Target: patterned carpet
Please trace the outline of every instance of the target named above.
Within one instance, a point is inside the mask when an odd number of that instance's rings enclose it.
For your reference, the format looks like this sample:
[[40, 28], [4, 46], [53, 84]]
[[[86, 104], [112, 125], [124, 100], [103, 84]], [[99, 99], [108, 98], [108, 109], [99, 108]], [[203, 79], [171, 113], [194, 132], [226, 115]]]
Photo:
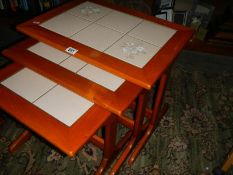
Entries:
[[[233, 145], [233, 58], [207, 54], [202, 54], [188, 51], [184, 51], [172, 68], [171, 74], [166, 91], [164, 102], [169, 103], [170, 107], [168, 111], [133, 165], [129, 168], [125, 163], [119, 172], [120, 175], [204, 175], [211, 174], [212, 169], [221, 164]], [[75, 157], [70, 158], [61, 153], [55, 148], [42, 139], [35, 135], [14, 154], [8, 154], [7, 147], [10, 142], [23, 130], [23, 126], [13, 120], [5, 114], [2, 114], [7, 122], [1, 127], [0, 134], [0, 175], [69, 175], [73, 174], [78, 175], [82, 175], [93, 174], [98, 165], [102, 155], [101, 151], [91, 144], [86, 145]], [[233, 167], [229, 173], [233, 175]], [[120, 128], [121, 132], [125, 129]]]

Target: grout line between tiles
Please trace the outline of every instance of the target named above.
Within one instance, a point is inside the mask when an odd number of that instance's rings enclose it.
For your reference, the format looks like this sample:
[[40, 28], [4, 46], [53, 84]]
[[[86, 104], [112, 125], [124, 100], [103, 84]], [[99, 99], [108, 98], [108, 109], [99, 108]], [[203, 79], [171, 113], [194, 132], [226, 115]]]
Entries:
[[93, 21], [91, 21], [79, 16], [71, 15], [73, 16], [80, 19], [85, 20], [90, 22], [90, 24], [89, 24], [85, 27], [82, 29], [78, 31], [74, 34], [68, 37], [71, 39], [71, 37], [72, 37], [77, 34], [79, 33], [93, 24], [97, 22], [95, 21], [97, 21], [103, 18], [109, 14], [113, 12], [112, 8], [111, 11], [108, 13], [107, 13], [100, 18], [97, 19]]
[[[47, 90], [49, 91], [47, 91], [43, 94], [38, 97], [37, 99], [32, 102], [33, 104], [41, 98], [48, 93], [57, 86], [60, 84], [56, 84], [49, 89]], [[53, 82], [54, 82], [54, 81], [53, 80]]]
[[105, 52], [107, 50], [120, 40], [125, 36], [131, 31], [143, 22], [145, 20], [143, 20], [136, 25], [130, 30], [127, 32], [121, 37], [108, 47], [104, 50], [102, 51]]

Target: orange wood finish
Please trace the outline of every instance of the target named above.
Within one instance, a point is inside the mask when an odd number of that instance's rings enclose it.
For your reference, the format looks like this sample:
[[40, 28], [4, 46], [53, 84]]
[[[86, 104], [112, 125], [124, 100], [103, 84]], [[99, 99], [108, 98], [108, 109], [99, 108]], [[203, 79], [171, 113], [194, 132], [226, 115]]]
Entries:
[[[114, 142], [115, 136], [114, 136], [116, 121], [111, 123], [110, 128], [106, 125], [106, 140], [105, 140], [94, 135], [94, 136], [86, 138], [86, 140], [91, 140], [95, 145], [104, 150], [105, 156], [101, 164], [102, 169], [100, 168], [96, 173], [102, 173], [103, 169], [108, 166], [108, 163], [113, 154], [118, 152], [124, 146], [131, 136], [132, 132], [134, 135], [133, 143], [130, 142], [129, 146], [131, 151], [131, 145], [135, 144], [136, 139], [140, 132], [139, 128], [144, 117], [143, 117], [145, 108], [146, 100], [141, 101], [141, 102], [136, 113], [135, 122], [132, 120], [127, 118], [122, 114], [127, 107], [138, 97], [142, 90], [144, 89], [126, 81], [116, 92], [110, 91], [92, 82], [73, 73], [62, 67], [44, 59], [37, 55], [27, 50], [27, 48], [38, 42], [34, 41], [36, 40], [28, 39], [13, 46], [3, 51], [3, 54], [13, 60], [19, 62], [6, 67], [5, 71], [0, 71], [0, 80], [4, 79], [26, 66], [60, 84], [72, 90], [77, 93], [84, 92], [84, 97], [88, 98], [91, 93], [92, 100], [96, 103], [106, 107], [106, 104], [114, 109], [112, 112], [116, 111], [116, 104], [120, 104], [122, 107], [118, 116], [116, 116], [116, 120], [133, 130], [127, 133], [119, 142], [116, 146], [111, 144]], [[65, 152], [68, 149], [63, 147], [72, 147], [78, 143], [73, 142], [72, 144], [71, 140], [76, 140], [74, 137], [78, 138], [76, 135], [68, 141], [60, 141], [61, 137], [55, 139], [59, 139], [59, 143], [53, 140], [54, 135], [48, 138], [49, 135], [41, 133], [42, 128], [34, 124], [42, 123], [34, 118], [24, 118], [34, 114], [39, 118], [36, 114], [44, 116], [44, 122], [50, 122], [45, 118], [50, 116], [30, 104], [30, 103], [23, 99], [15, 99], [18, 100], [22, 100], [25, 104], [17, 103], [13, 104], [16, 110], [10, 107], [10, 102], [2, 100], [0, 104], [2, 108], [14, 116], [22, 123], [32, 130], [36, 132], [43, 137], [46, 136], [45, 138]], [[78, 129], [86, 131], [90, 129], [90, 126], [94, 125], [96, 129], [100, 127], [100, 123], [96, 126], [95, 124], [96, 120], [91, 121], [84, 115], [81, 119], [88, 121], [76, 127]], [[13, 151], [21, 145], [24, 142], [28, 139], [23, 133], [20, 138], [14, 141], [10, 149]], [[3, 86], [0, 86], [2, 88], [1, 95], [5, 91], [5, 96], [15, 95], [16, 97], [18, 96]], [[24, 112], [25, 108], [17, 114], [17, 105], [23, 106], [27, 104], [30, 109]], [[56, 126], [57, 132], [62, 132], [62, 130], [67, 130], [67, 127], [57, 128]], [[66, 152], [69, 155], [73, 155], [75, 151]], [[88, 122], [93, 123], [86, 128]], [[120, 159], [124, 161], [127, 155]], [[92, 117], [98, 114], [91, 113]], [[79, 147], [83, 146], [85, 140], [83, 137], [83, 144]], [[36, 108], [32, 112], [32, 107]], [[48, 131], [49, 125], [45, 131]], [[56, 136], [61, 135], [56, 133]], [[60, 146], [61, 142], [64, 145]], [[105, 99], [109, 99], [109, 102]], [[137, 131], [136, 136], [135, 131]], [[105, 143], [107, 143], [107, 148]], [[79, 123], [80, 119], [77, 122]], [[88, 113], [90, 113], [89, 109]], [[109, 116], [110, 112], [108, 112]]]
[[169, 65], [174, 61], [177, 55], [180, 51], [185, 45], [187, 41], [191, 38], [193, 34], [192, 30], [183, 26], [179, 25], [163, 20], [137, 12], [133, 10], [120, 7], [112, 4], [108, 4], [100, 1], [92, 1], [94, 2], [116, 10], [120, 11], [145, 19], [155, 23], [161, 24], [173, 29], [177, 30], [177, 32], [143, 68], [139, 68], [104, 53], [98, 51], [75, 41], [39, 26], [39, 24], [79, 4], [84, 1], [73, 1], [64, 5], [32, 19], [24, 23], [17, 26], [18, 30], [36, 39], [44, 42], [62, 51], [69, 47], [78, 48], [79, 52], [77, 52], [74, 56], [78, 58], [96, 66], [112, 73], [140, 86], [147, 89], [151, 89], [152, 85], [156, 82]]
[[[67, 154], [67, 155], [72, 156], [91, 138], [100, 127], [104, 125], [105, 121], [111, 116], [111, 113], [96, 105], [93, 106], [70, 127], [68, 127], [51, 116], [38, 108], [8, 89], [2, 85], [0, 85], [0, 96], [1, 94], [0, 103], [0, 108], [12, 115], [17, 120], [21, 123], [28, 127], [28, 128], [44, 138], [51, 143]], [[0, 70], [1, 80], [2, 82], [3, 78], [6, 78], [7, 73], [10, 77], [15, 71], [18, 71], [19, 65], [13, 62], [10, 67], [6, 69]], [[81, 130], [83, 132], [78, 132]]]
[[9, 150], [9, 152], [13, 153], [23, 144], [28, 141], [31, 137], [31, 132], [29, 130], [25, 130], [21, 135], [20, 133], [20, 136], [15, 139], [17, 140], [15, 140], [10, 144], [8, 148]]
[[[154, 130], [159, 114], [159, 110], [167, 78], [166, 72], [188, 40], [192, 37], [193, 31], [185, 27], [178, 25], [128, 9], [98, 1], [92, 1], [99, 4], [160, 24], [178, 30], [175, 34], [143, 68], [139, 68], [77, 42], [48, 30], [37, 25], [77, 5], [84, 1], [73, 1], [39, 16], [18, 26], [17, 29], [30, 36], [36, 39], [44, 42], [62, 51], [69, 47], [78, 48], [79, 52], [73, 55], [78, 58], [123, 78], [135, 84], [133, 85], [126, 81], [116, 92], [112, 92], [90, 81], [76, 75], [35, 55], [25, 49], [36, 42], [32, 40], [20, 43], [4, 51], [5, 55], [25, 66], [45, 76], [101, 106], [110, 111], [100, 111], [103, 109], [95, 105], [70, 128], [68, 129], [63, 124], [59, 123], [46, 114], [34, 107], [26, 103], [25, 100], [18, 99], [16, 95], [5, 88], [0, 87], [0, 91], [5, 97], [10, 95], [11, 99], [15, 99], [13, 106], [9, 100], [4, 101], [0, 100], [1, 108], [6, 108], [14, 116], [20, 116], [16, 118], [34, 131], [40, 131], [45, 138], [70, 155], [73, 155], [89, 138], [96, 145], [104, 150], [104, 157], [96, 174], [102, 173], [104, 168], [106, 168], [111, 158], [117, 151], [125, 146], [120, 156], [111, 170], [111, 174], [115, 174], [130, 153], [133, 152], [129, 161], [129, 165], [134, 161], [139, 152], [143, 147]], [[155, 105], [151, 111], [146, 109], [148, 91], [142, 89], [144, 88], [148, 90], [157, 82], [159, 82], [159, 87], [155, 99]], [[116, 120], [131, 129], [116, 146], [114, 145]], [[137, 98], [135, 121], [128, 119], [123, 115], [124, 110]], [[36, 125], [38, 121], [45, 123], [45, 127], [49, 127], [45, 122], [52, 120], [54, 133], [59, 136], [58, 138], [54, 135]], [[105, 140], [93, 135], [96, 130], [106, 123], [106, 133]], [[148, 123], [143, 126], [143, 122], [145, 114], [149, 114]], [[22, 109], [16, 109], [16, 104], [24, 106], [27, 111], [23, 113]], [[29, 121], [29, 117], [34, 113], [35, 121]], [[118, 114], [116, 118], [110, 116], [111, 112]], [[106, 117], [100, 118], [99, 113]], [[82, 134], [77, 132], [82, 129]], [[67, 138], [64, 133], [69, 133]], [[129, 142], [125, 145], [125, 143], [129, 138]], [[18, 70], [20, 66], [15, 65]], [[2, 75], [6, 78], [5, 74]]]
[[38, 42], [32, 39], [28, 39], [14, 45], [7, 49], [3, 51], [3, 55], [26, 67], [27, 67], [59, 84], [72, 91], [95, 103], [120, 116], [123, 115], [124, 110], [131, 104], [141, 92], [143, 88], [140, 87], [127, 81], [126, 81], [114, 92], [103, 87], [83, 77], [49, 61], [27, 50], [31, 46]]
[[146, 143], [148, 139], [149, 139], [155, 128], [156, 124], [156, 123], [161, 116], [165, 115], [166, 111], [167, 111], [167, 107], [163, 108], [163, 110], [159, 112], [161, 104], [163, 95], [166, 85], [167, 79], [167, 75], [165, 74], [164, 73], [161, 77], [160, 81], [158, 85], [158, 90], [156, 96], [154, 100], [154, 104], [152, 112], [152, 115], [150, 120], [149, 125], [146, 130], [145, 133], [140, 140], [139, 140], [137, 145], [133, 151], [130, 157], [128, 162], [130, 166], [133, 162], [134, 162], [137, 156], [140, 152], [143, 147]]

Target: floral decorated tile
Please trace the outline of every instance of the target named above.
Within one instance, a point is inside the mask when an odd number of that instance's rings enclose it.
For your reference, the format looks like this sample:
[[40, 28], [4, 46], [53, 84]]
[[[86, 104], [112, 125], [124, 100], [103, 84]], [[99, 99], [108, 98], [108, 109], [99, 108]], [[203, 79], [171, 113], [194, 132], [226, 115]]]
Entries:
[[176, 33], [176, 30], [170, 28], [154, 23], [148, 21], [144, 21], [136, 27], [131, 31], [127, 34], [129, 35], [136, 38], [140, 39], [144, 41], [152, 44], [156, 46], [161, 47]]
[[87, 63], [77, 58], [70, 56], [72, 57], [70, 57], [62, 62], [60, 65], [61, 66], [73, 72], [76, 72], [83, 68]]
[[89, 64], [86, 66], [78, 72], [78, 74], [88, 79], [113, 91], [116, 91], [118, 88], [125, 80], [110, 73], [96, 67], [92, 65]]
[[87, 1], [67, 11], [69, 13], [75, 16], [77, 16], [85, 19], [89, 21], [95, 21], [101, 18], [112, 11], [112, 10], [106, 7], [90, 2]]
[[28, 50], [44, 58], [46, 58], [46, 59], [55, 63], [58, 64], [63, 61], [69, 57], [69, 55], [61, 51], [59, 51], [59, 50], [44, 43], [40, 42], [38, 42], [38, 43], [28, 48]]
[[126, 33], [131, 30], [136, 26], [143, 20], [139, 18], [128, 14], [116, 11], [114, 11], [95, 22], [97, 23], [104, 26], [122, 33]]
[[42, 23], [39, 25], [47, 29], [55, 32], [64, 36], [69, 37], [73, 35], [89, 25], [91, 22], [74, 16], [69, 14], [70, 13], [63, 13], [61, 14], [56, 16], [50, 19], [49, 20]]
[[0, 83], [17, 94], [30, 102], [33, 102], [56, 85], [55, 83], [50, 80], [46, 78], [27, 68], [25, 68], [21, 70], [3, 81]]
[[106, 53], [121, 60], [138, 67], [141, 68], [143, 68], [150, 60], [159, 50], [160, 48], [153, 45], [145, 42], [141, 40], [125, 35], [122, 39], [117, 42], [111, 47], [104, 52]]
[[71, 91], [70, 91], [59, 85], [58, 85], [52, 89], [51, 90], [36, 101], [34, 103], [35, 105], [46, 112], [51, 115], [55, 118], [68, 126], [70, 126], [82, 116], [93, 104], [93, 103], [76, 94]]
[[123, 35], [123, 34], [118, 32], [102, 26], [97, 24], [93, 24], [71, 37], [71, 39], [72, 39], [90, 47], [95, 49], [99, 51], [103, 51], [109, 47], [115, 42], [120, 39]]

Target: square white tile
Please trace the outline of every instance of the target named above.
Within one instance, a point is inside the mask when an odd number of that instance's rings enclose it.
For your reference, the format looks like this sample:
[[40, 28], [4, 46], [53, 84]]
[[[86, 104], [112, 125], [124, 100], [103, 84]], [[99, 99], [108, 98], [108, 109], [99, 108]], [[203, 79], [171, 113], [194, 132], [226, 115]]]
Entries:
[[97, 21], [95, 22], [101, 25], [105, 26], [111, 29], [115, 30], [119, 32], [126, 33], [132, 29], [139, 24], [142, 20], [142, 19], [128, 14], [116, 11], [114, 11]]
[[91, 22], [74, 16], [68, 13], [64, 13], [66, 12], [63, 13], [52, 18], [40, 24], [40, 26], [57, 33], [67, 37], [69, 37], [73, 35], [89, 25]]
[[176, 32], [176, 30], [169, 28], [165, 26], [147, 21], [144, 21], [136, 27], [131, 31], [127, 34], [129, 35], [142, 40], [146, 42], [150, 43], [159, 47], [162, 47]]
[[0, 83], [17, 94], [30, 102], [33, 102], [56, 85], [54, 82], [46, 78], [27, 68], [25, 68], [23, 69], [11, 76], [5, 80]]
[[100, 5], [96, 4], [95, 3], [86, 1], [86, 2], [83, 3], [67, 11], [69, 13], [75, 16], [77, 16], [93, 22], [101, 18], [107, 14], [112, 11], [111, 9]]
[[78, 75], [80, 75], [88, 79], [113, 91], [116, 91], [125, 80], [110, 73], [96, 67], [92, 65], [88, 64], [88, 65], [81, 69], [78, 73]]
[[150, 60], [159, 50], [160, 48], [151, 44], [145, 42], [141, 40], [125, 35], [122, 39], [117, 42], [111, 47], [104, 52], [106, 53], [121, 60], [138, 67], [141, 68], [143, 68]]
[[123, 36], [123, 34], [113, 30], [107, 28], [96, 24], [93, 24], [71, 37], [71, 39], [72, 39], [90, 47], [100, 51], [103, 51], [109, 47], [115, 42]]
[[70, 56], [72, 57], [70, 57], [62, 62], [60, 65], [65, 68], [73, 72], [77, 72], [78, 71], [86, 65], [87, 63], [77, 58]]
[[80, 118], [93, 104], [93, 103], [74, 93], [63, 87], [58, 85], [36, 101], [34, 103], [35, 105], [46, 112], [51, 115], [55, 118], [68, 126], [70, 126]]
[[58, 64], [63, 61], [69, 57], [69, 55], [44, 43], [40, 42], [38, 42], [38, 43], [28, 48], [28, 50], [48, 60], [57, 64]]

